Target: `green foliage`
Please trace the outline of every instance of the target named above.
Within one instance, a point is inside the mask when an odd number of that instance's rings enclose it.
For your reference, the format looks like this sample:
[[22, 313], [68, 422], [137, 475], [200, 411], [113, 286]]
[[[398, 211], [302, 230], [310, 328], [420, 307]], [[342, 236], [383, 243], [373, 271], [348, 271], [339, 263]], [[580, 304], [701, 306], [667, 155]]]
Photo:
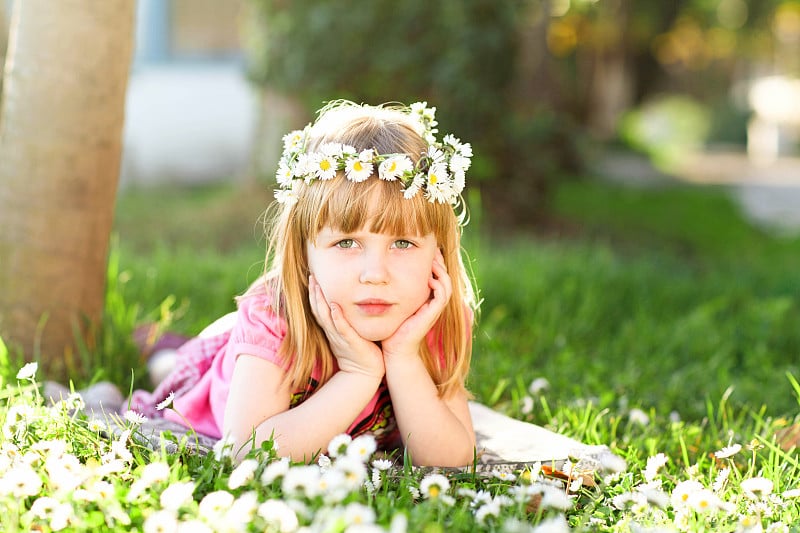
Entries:
[[[520, 32], [526, 28], [533, 7], [523, 1], [466, 0], [411, 0], [400, 2], [390, 0], [319, 2], [312, 0], [251, 0], [257, 15], [249, 25], [250, 75], [257, 83], [273, 87], [298, 98], [310, 109], [319, 109], [321, 102], [342, 98], [373, 104], [398, 100], [408, 103], [421, 99], [436, 107], [441, 131], [447, 131], [474, 145], [475, 161], [468, 178], [492, 183], [487, 186], [507, 212], [522, 220], [546, 201], [549, 184], [560, 176], [564, 168], [580, 168], [583, 154], [580, 147], [583, 137], [571, 121], [531, 95], [517, 95]], [[526, 205], [519, 205], [519, 198], [526, 198]]]

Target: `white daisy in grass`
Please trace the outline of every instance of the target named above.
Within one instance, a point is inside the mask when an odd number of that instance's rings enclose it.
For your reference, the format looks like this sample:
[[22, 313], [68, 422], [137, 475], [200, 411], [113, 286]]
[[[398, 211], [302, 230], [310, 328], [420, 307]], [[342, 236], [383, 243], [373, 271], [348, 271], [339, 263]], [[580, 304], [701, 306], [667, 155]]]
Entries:
[[664, 453], [659, 453], [648, 458], [646, 464], [643, 474], [645, 481], [650, 482], [654, 480], [658, 474], [659, 470], [668, 463], [668, 458]]
[[244, 459], [232, 472], [228, 481], [228, 488], [234, 490], [243, 486], [250, 482], [254, 479], [255, 472], [258, 466], [258, 462], [254, 459]]
[[550, 387], [549, 379], [548, 381], [546, 377], [538, 377], [531, 382], [528, 387], [528, 392], [532, 395], [537, 395]]
[[800, 498], [800, 488], [793, 488], [795, 489], [790, 489], [783, 492], [782, 495], [784, 498], [791, 499]]
[[172, 533], [177, 531], [178, 527], [178, 521], [177, 517], [173, 511], [165, 510], [158, 510], [149, 515], [145, 520], [143, 526], [143, 533]]
[[272, 528], [282, 533], [289, 533], [297, 530], [299, 526], [299, 521], [296, 513], [288, 504], [283, 501], [274, 499], [269, 499], [260, 504], [257, 510], [257, 514]]
[[181, 521], [178, 525], [177, 533], [214, 533], [210, 526], [198, 519], [190, 519], [188, 520]]
[[565, 511], [571, 509], [573, 506], [573, 499], [563, 490], [550, 485], [542, 484], [542, 498], [539, 505], [543, 508], [550, 508]]
[[328, 446], [328, 452], [330, 456], [334, 458], [345, 455], [347, 454], [348, 446], [353, 440], [351, 436], [347, 434], [341, 434], [332, 438]]
[[334, 504], [343, 501], [349, 494], [348, 480], [343, 472], [337, 469], [330, 469], [322, 474], [318, 479], [317, 492], [323, 495], [325, 502], [329, 504]]
[[443, 493], [447, 492], [450, 487], [450, 482], [443, 474], [432, 473], [424, 477], [421, 482], [419, 489], [423, 496], [430, 499], [436, 499]]
[[283, 457], [274, 461], [267, 465], [261, 475], [260, 480], [263, 485], [269, 485], [278, 479], [286, 475], [290, 467], [290, 461], [288, 457]]
[[327, 455], [323, 454], [319, 454], [317, 461], [317, 463], [323, 473], [329, 469], [332, 465], [332, 461]]
[[38, 370], [38, 362], [30, 362], [21, 367], [16, 376], [16, 380], [33, 380]]
[[731, 468], [722, 468], [717, 474], [714, 481], [712, 485], [712, 490], [717, 493], [721, 492], [724, 488], [729, 478], [731, 472]]
[[351, 502], [345, 508], [343, 514], [344, 521], [347, 526], [355, 526], [374, 523], [376, 519], [376, 512], [370, 507], [357, 502]]
[[344, 456], [337, 459], [335, 463], [335, 468], [344, 474], [346, 485], [349, 490], [355, 490], [359, 488], [367, 478], [367, 471], [366, 467], [362, 461], [348, 456]]
[[215, 443], [212, 449], [215, 459], [218, 461], [231, 457], [233, 453], [233, 448], [235, 444], [234, 438], [230, 435], [227, 435]]
[[142, 468], [140, 475], [138, 479], [140, 481], [148, 486], [152, 485], [152, 484], [168, 480], [170, 473], [170, 468], [167, 463], [160, 461], [149, 463]]
[[225, 514], [224, 520], [228, 530], [239, 531], [247, 531], [247, 526], [254, 518], [259, 504], [257, 494], [253, 491], [249, 491], [236, 498], [230, 508]]
[[413, 163], [410, 158], [404, 155], [396, 155], [388, 158], [380, 163], [379, 168], [379, 178], [388, 181], [392, 181], [396, 180], [405, 173], [410, 173], [413, 169]]
[[373, 174], [374, 167], [371, 162], [364, 161], [357, 157], [350, 157], [345, 164], [345, 172], [347, 179], [353, 182], [362, 182], [369, 178]]
[[742, 448], [741, 444], [736, 443], [729, 446], [724, 447], [714, 453], [714, 456], [718, 459], [722, 459], [729, 458], [737, 454]]
[[376, 459], [371, 462], [373, 468], [380, 471], [387, 471], [393, 467], [393, 462], [388, 459]]
[[176, 511], [185, 505], [189, 504], [193, 499], [193, 495], [195, 488], [195, 483], [190, 481], [185, 482], [178, 482], [170, 484], [161, 494], [159, 500], [162, 508]]
[[124, 413], [124, 418], [130, 423], [134, 425], [139, 425], [147, 421], [147, 417], [142, 414], [132, 410], [129, 410]]
[[407, 488], [408, 491], [414, 501], [418, 500], [421, 496], [420, 490], [413, 486], [409, 485]]
[[516, 480], [516, 476], [512, 473], [508, 471], [496, 471], [498, 470], [492, 472], [492, 476], [497, 479], [503, 481], [508, 482], [512, 482]]
[[26, 464], [18, 464], [5, 472], [0, 482], [0, 495], [15, 498], [23, 498], [38, 495], [43, 486], [42, 480], [38, 473], [30, 466]]
[[220, 520], [231, 507], [235, 500], [235, 498], [230, 492], [219, 490], [207, 494], [200, 502], [198, 508], [198, 512], [199, 516], [209, 522], [211, 525], [218, 524]]
[[283, 477], [281, 486], [284, 493], [290, 496], [305, 496], [309, 498], [315, 497], [318, 493], [320, 471], [318, 467], [314, 465], [303, 465], [290, 468]]
[[490, 519], [497, 519], [501, 513], [502, 509], [498, 502], [491, 501], [482, 505], [476, 510], [475, 515], [476, 520], [480, 523], [483, 524], [487, 523]]
[[364, 434], [354, 438], [348, 445], [346, 453], [349, 457], [359, 460], [365, 464], [377, 449], [377, 442], [373, 435]]
[[163, 400], [156, 405], [156, 410], [161, 411], [169, 407], [171, 407], [175, 397], [175, 392], [170, 392], [168, 396]]
[[753, 498], [753, 499], [762, 498], [772, 493], [774, 486], [772, 481], [763, 477], [754, 477], [743, 480], [740, 485], [741, 488], [747, 496]]
[[695, 480], [685, 480], [678, 483], [674, 488], [671, 495], [671, 502], [674, 508], [679, 508], [687, 506], [692, 493], [702, 490], [705, 488], [701, 483]]
[[722, 500], [714, 493], [711, 490], [703, 488], [690, 493], [686, 502], [688, 506], [696, 512], [701, 513], [705, 513], [714, 511], [725, 508], [724, 507]]

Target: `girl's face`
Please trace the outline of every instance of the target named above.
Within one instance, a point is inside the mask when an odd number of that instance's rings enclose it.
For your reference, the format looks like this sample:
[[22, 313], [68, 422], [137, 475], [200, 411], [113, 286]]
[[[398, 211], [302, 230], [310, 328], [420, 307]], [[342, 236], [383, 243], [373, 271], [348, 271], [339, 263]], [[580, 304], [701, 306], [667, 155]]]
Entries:
[[406, 319], [419, 309], [430, 297], [431, 290], [429, 286], [437, 243], [435, 236], [431, 233], [423, 236], [375, 233], [362, 229], [348, 234], [325, 225], [318, 234], [315, 242], [307, 242], [307, 254], [310, 271], [317, 280], [327, 301], [339, 305], [350, 324], [361, 337], [371, 341], [381, 341], [390, 337]]

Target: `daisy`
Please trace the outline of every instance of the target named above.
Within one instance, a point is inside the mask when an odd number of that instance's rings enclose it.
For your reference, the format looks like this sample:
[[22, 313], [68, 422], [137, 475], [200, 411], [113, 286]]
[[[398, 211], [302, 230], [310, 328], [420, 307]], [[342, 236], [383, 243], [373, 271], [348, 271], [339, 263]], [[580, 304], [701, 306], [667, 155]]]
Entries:
[[671, 502], [674, 508], [682, 507], [688, 505], [691, 494], [704, 489], [704, 486], [699, 482], [695, 480], [686, 480], [678, 483], [673, 490], [671, 497]]
[[443, 492], [446, 492], [450, 487], [450, 482], [444, 475], [438, 474], [429, 474], [420, 482], [420, 491], [426, 498], [435, 499]]
[[28, 465], [21, 464], [13, 467], [5, 473], [0, 481], [0, 494], [17, 498], [23, 498], [31, 496], [36, 496], [43, 487], [43, 483], [41, 478], [35, 470]]
[[730, 468], [722, 468], [718, 473], [713, 483], [712, 488], [713, 492], [720, 492], [724, 487], [729, 477], [731, 471]]
[[419, 172], [414, 178], [411, 184], [406, 186], [403, 193], [405, 199], [409, 199], [414, 197], [419, 191], [425, 183], [425, 175]]
[[124, 413], [124, 418], [130, 423], [135, 425], [139, 425], [146, 421], [147, 421], [147, 417], [133, 410], [129, 410]]
[[737, 443], [732, 445], [724, 447], [714, 453], [714, 454], [717, 459], [722, 459], [729, 458], [738, 453], [743, 447]]
[[232, 436], [228, 435], [215, 443], [213, 447], [214, 456], [217, 461], [220, 461], [224, 458], [230, 457], [232, 456], [234, 444], [235, 442]]
[[198, 513], [200, 517], [205, 519], [214, 525], [231, 507], [235, 500], [234, 496], [230, 493], [226, 491], [219, 490], [207, 494], [200, 502], [198, 508]]
[[303, 147], [305, 136], [305, 132], [302, 130], [295, 130], [290, 132], [283, 136], [284, 149], [289, 152], [294, 152], [301, 149]]
[[38, 362], [29, 362], [22, 367], [18, 372], [16, 376], [16, 380], [33, 380], [38, 369]]
[[170, 392], [170, 394], [163, 400], [156, 405], [156, 410], [161, 411], [165, 409], [166, 408], [171, 406], [174, 400], [175, 394], [174, 392]]
[[179, 482], [170, 484], [161, 494], [159, 500], [162, 508], [175, 511], [192, 501], [195, 488], [194, 482]]
[[269, 526], [272, 526], [282, 533], [286, 533], [294, 531], [299, 527], [299, 523], [297, 515], [294, 510], [281, 500], [272, 499], [264, 501], [258, 508], [256, 513], [266, 521]]
[[346, 178], [353, 182], [363, 182], [371, 176], [373, 172], [373, 163], [363, 161], [359, 158], [350, 158], [346, 161], [345, 168]]
[[512, 482], [516, 480], [516, 476], [513, 473], [504, 471], [493, 471], [492, 473], [493, 477], [499, 480], [508, 482]]
[[359, 460], [363, 462], [367, 462], [372, 454], [377, 450], [377, 443], [375, 439], [372, 435], [360, 435], [351, 441], [348, 446], [346, 452], [347, 456]]
[[254, 459], [245, 459], [234, 469], [229, 478], [228, 483], [228, 488], [232, 490], [242, 487], [254, 479], [255, 472], [258, 466], [258, 462]]
[[388, 181], [393, 181], [405, 174], [413, 171], [413, 164], [410, 158], [404, 155], [400, 155], [396, 156], [392, 156], [380, 163], [379, 168], [379, 178]]
[[260, 478], [261, 483], [264, 485], [269, 485], [277, 479], [281, 478], [289, 471], [290, 463], [288, 457], [282, 457], [266, 466]]
[[774, 486], [772, 481], [763, 477], [753, 477], [742, 481], [740, 485], [741, 489], [745, 492], [745, 494], [754, 499], [768, 495], [772, 493]]
[[167, 510], [159, 510], [149, 515], [143, 525], [143, 529], [144, 533], [168, 533], [177, 532], [178, 528], [178, 521], [174, 512]]
[[337, 162], [334, 156], [319, 152], [312, 155], [309, 159], [309, 169], [319, 180], [328, 180], [333, 178], [336, 176], [337, 168]]
[[377, 459], [372, 461], [372, 466], [377, 470], [382, 471], [386, 471], [392, 468], [393, 464], [392, 460], [386, 459]]
[[708, 489], [704, 488], [694, 491], [689, 494], [687, 502], [688, 506], [697, 512], [702, 513], [708, 512], [722, 508], [722, 501], [713, 492]]
[[645, 481], [649, 482], [654, 480], [657, 475], [659, 470], [669, 461], [666, 455], [662, 453], [659, 453], [654, 456], [648, 458], [643, 474]]
[[348, 526], [366, 524], [371, 524], [375, 522], [376, 516], [375, 511], [370, 507], [356, 502], [352, 502], [345, 507], [344, 514], [344, 521]]
[[335, 468], [343, 473], [345, 478], [347, 487], [352, 490], [355, 490], [359, 488], [367, 478], [367, 472], [366, 467], [362, 461], [348, 456], [338, 458], [335, 464]]
[[281, 486], [284, 493], [291, 496], [305, 496], [312, 499], [317, 494], [319, 483], [320, 472], [318, 467], [313, 465], [306, 466], [298, 466], [290, 468], [283, 477], [282, 485]]
[[348, 447], [352, 441], [352, 437], [347, 434], [341, 434], [334, 437], [331, 440], [328, 447], [329, 456], [335, 458], [347, 453]]

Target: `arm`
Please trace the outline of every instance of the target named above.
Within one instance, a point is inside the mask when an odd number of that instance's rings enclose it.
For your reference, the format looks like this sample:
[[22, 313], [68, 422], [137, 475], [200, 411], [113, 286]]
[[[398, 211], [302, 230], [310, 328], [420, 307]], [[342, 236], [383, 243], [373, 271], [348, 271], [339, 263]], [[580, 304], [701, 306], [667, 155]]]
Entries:
[[420, 355], [420, 349], [426, 335], [438, 318], [452, 295], [452, 282], [446, 270], [441, 252], [437, 252], [429, 282], [432, 293], [432, 298], [403, 323], [393, 335], [382, 344], [387, 383], [401, 436], [414, 464], [436, 466], [465, 466], [473, 461], [475, 450], [475, 437], [467, 402], [467, 394], [463, 388], [448, 398], [440, 397], [436, 386], [424, 365]]
[[234, 440], [234, 450], [240, 459], [251, 449], [254, 433], [256, 446], [273, 436], [278, 445], [278, 453], [298, 461], [302, 460], [309, 461], [320, 451], [325, 451], [330, 440], [338, 434], [344, 433], [375, 393], [382, 378], [355, 372], [339, 371], [310, 397], [297, 407], [289, 409], [291, 392], [283, 370], [277, 366], [254, 356], [243, 354], [238, 357], [232, 378], [230, 393], [224, 417], [223, 434], [232, 436]]
[[465, 466], [473, 461], [475, 450], [475, 437], [467, 402], [466, 392], [462, 389], [448, 398], [439, 397], [436, 387], [418, 355], [404, 358], [395, 355], [386, 359], [386, 376], [394, 411], [404, 444], [409, 451], [413, 463], [417, 465], [446, 466]]

